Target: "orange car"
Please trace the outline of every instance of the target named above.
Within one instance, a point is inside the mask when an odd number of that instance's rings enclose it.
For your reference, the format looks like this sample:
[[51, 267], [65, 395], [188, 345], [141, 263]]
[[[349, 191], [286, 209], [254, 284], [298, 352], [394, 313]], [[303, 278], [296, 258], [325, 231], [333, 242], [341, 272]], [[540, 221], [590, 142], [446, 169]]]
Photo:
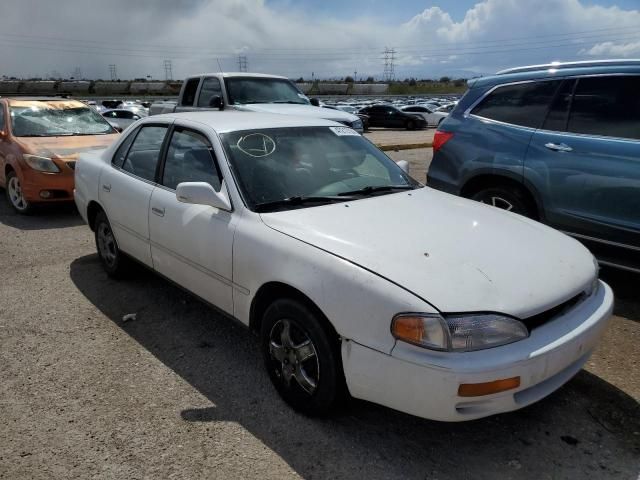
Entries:
[[65, 201], [73, 201], [74, 173], [75, 162], [80, 152], [108, 147], [119, 135], [109, 123], [97, 112], [81, 102], [67, 99], [14, 97], [10, 98], [0, 98], [0, 187], [4, 187], [9, 202], [18, 213], [28, 214], [35, 204]]

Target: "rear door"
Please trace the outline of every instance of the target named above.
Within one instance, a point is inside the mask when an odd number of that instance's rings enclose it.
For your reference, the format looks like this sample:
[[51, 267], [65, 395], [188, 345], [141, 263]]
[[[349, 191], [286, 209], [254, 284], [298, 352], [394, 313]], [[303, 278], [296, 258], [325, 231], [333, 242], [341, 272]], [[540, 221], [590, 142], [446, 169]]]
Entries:
[[184, 182], [207, 182], [218, 192], [221, 188], [222, 178], [211, 141], [207, 135], [201, 131], [198, 125], [185, 121], [175, 125], [168, 144], [166, 157], [160, 176], [160, 184], [152, 192], [149, 222], [153, 263], [156, 270], [175, 282], [228, 313], [232, 313], [232, 245], [235, 226], [235, 214], [208, 206], [182, 203], [177, 200], [175, 191], [178, 184]]
[[110, 222], [120, 249], [147, 265], [152, 267], [149, 233], [149, 207], [151, 196], [156, 184], [156, 172], [169, 124], [146, 124], [130, 133], [115, 153], [110, 167], [103, 169], [100, 177], [99, 198]]
[[617, 76], [591, 76], [565, 82], [554, 102], [542, 129], [534, 135], [526, 160], [525, 177], [542, 191], [548, 223], [577, 235], [584, 239], [597, 239], [604, 243], [614, 243], [636, 248], [640, 247], [640, 88], [640, 75], [621, 75]]

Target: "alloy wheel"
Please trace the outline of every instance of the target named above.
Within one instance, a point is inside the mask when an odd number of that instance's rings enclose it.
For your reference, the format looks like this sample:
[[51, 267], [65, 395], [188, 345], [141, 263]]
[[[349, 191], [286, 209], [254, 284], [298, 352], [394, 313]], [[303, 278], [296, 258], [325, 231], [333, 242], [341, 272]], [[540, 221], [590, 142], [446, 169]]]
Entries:
[[269, 337], [269, 354], [277, 377], [283, 381], [286, 387], [290, 388], [295, 384], [311, 396], [316, 391], [320, 377], [320, 368], [316, 348], [307, 333], [295, 323], [287, 319], [280, 319], [272, 327]]
[[484, 204], [488, 204], [501, 209], [509, 211], [513, 210], [514, 207], [512, 203], [505, 199], [501, 197], [497, 196], [489, 196], [480, 200], [480, 202]]
[[100, 255], [106, 264], [111, 268], [115, 264], [117, 256], [117, 248], [114, 236], [108, 224], [103, 222], [98, 225], [98, 248]]
[[7, 187], [9, 198], [12, 204], [17, 210], [22, 211], [27, 209], [28, 205], [24, 197], [20, 183], [20, 182], [17, 176], [12, 176], [9, 180]]

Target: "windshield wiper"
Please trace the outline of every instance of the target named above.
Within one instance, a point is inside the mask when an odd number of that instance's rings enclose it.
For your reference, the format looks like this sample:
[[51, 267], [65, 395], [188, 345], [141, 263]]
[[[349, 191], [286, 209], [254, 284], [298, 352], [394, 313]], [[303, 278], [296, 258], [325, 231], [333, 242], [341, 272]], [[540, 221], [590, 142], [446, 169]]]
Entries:
[[260, 213], [265, 212], [282, 207], [294, 207], [313, 203], [322, 204], [349, 201], [345, 194], [340, 196], [294, 196], [279, 200], [259, 203], [254, 206], [254, 211]]
[[270, 103], [281, 104], [306, 104], [305, 102], [295, 101], [289, 100], [285, 100], [287, 101], [275, 101]]
[[408, 190], [412, 190], [417, 187], [410, 185], [387, 185], [385, 186], [366, 186], [360, 189], [356, 190], [338, 193], [338, 196], [344, 196], [363, 195], [367, 196], [375, 193], [382, 192], [391, 191]]

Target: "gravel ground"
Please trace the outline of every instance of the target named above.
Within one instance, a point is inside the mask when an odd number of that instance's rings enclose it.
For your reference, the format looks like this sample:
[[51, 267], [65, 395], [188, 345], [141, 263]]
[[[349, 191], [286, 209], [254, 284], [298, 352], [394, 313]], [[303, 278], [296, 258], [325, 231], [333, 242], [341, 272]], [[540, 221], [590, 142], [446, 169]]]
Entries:
[[[639, 276], [605, 270], [602, 277], [612, 285], [618, 298], [616, 314], [602, 342], [585, 369], [554, 395], [521, 411], [462, 424], [446, 424], [419, 419], [362, 401], [354, 401], [332, 419], [309, 419], [290, 410], [274, 392], [263, 370], [256, 339], [241, 327], [221, 317], [184, 292], [141, 268], [130, 279], [116, 282], [105, 276], [97, 260], [92, 235], [72, 207], [48, 208], [31, 217], [16, 216], [0, 198], [0, 476], [7, 479], [166, 478], [248, 478], [487, 479], [538, 479], [615, 478], [637, 480], [640, 469], [640, 325]], [[417, 179], [428, 151], [391, 153], [410, 160]], [[123, 314], [137, 313], [137, 319], [123, 323]]]
[[406, 144], [431, 143], [435, 132], [435, 128], [431, 128], [414, 131], [409, 131], [405, 129], [393, 129], [373, 128], [364, 134], [369, 140], [378, 145], [397, 145]]

